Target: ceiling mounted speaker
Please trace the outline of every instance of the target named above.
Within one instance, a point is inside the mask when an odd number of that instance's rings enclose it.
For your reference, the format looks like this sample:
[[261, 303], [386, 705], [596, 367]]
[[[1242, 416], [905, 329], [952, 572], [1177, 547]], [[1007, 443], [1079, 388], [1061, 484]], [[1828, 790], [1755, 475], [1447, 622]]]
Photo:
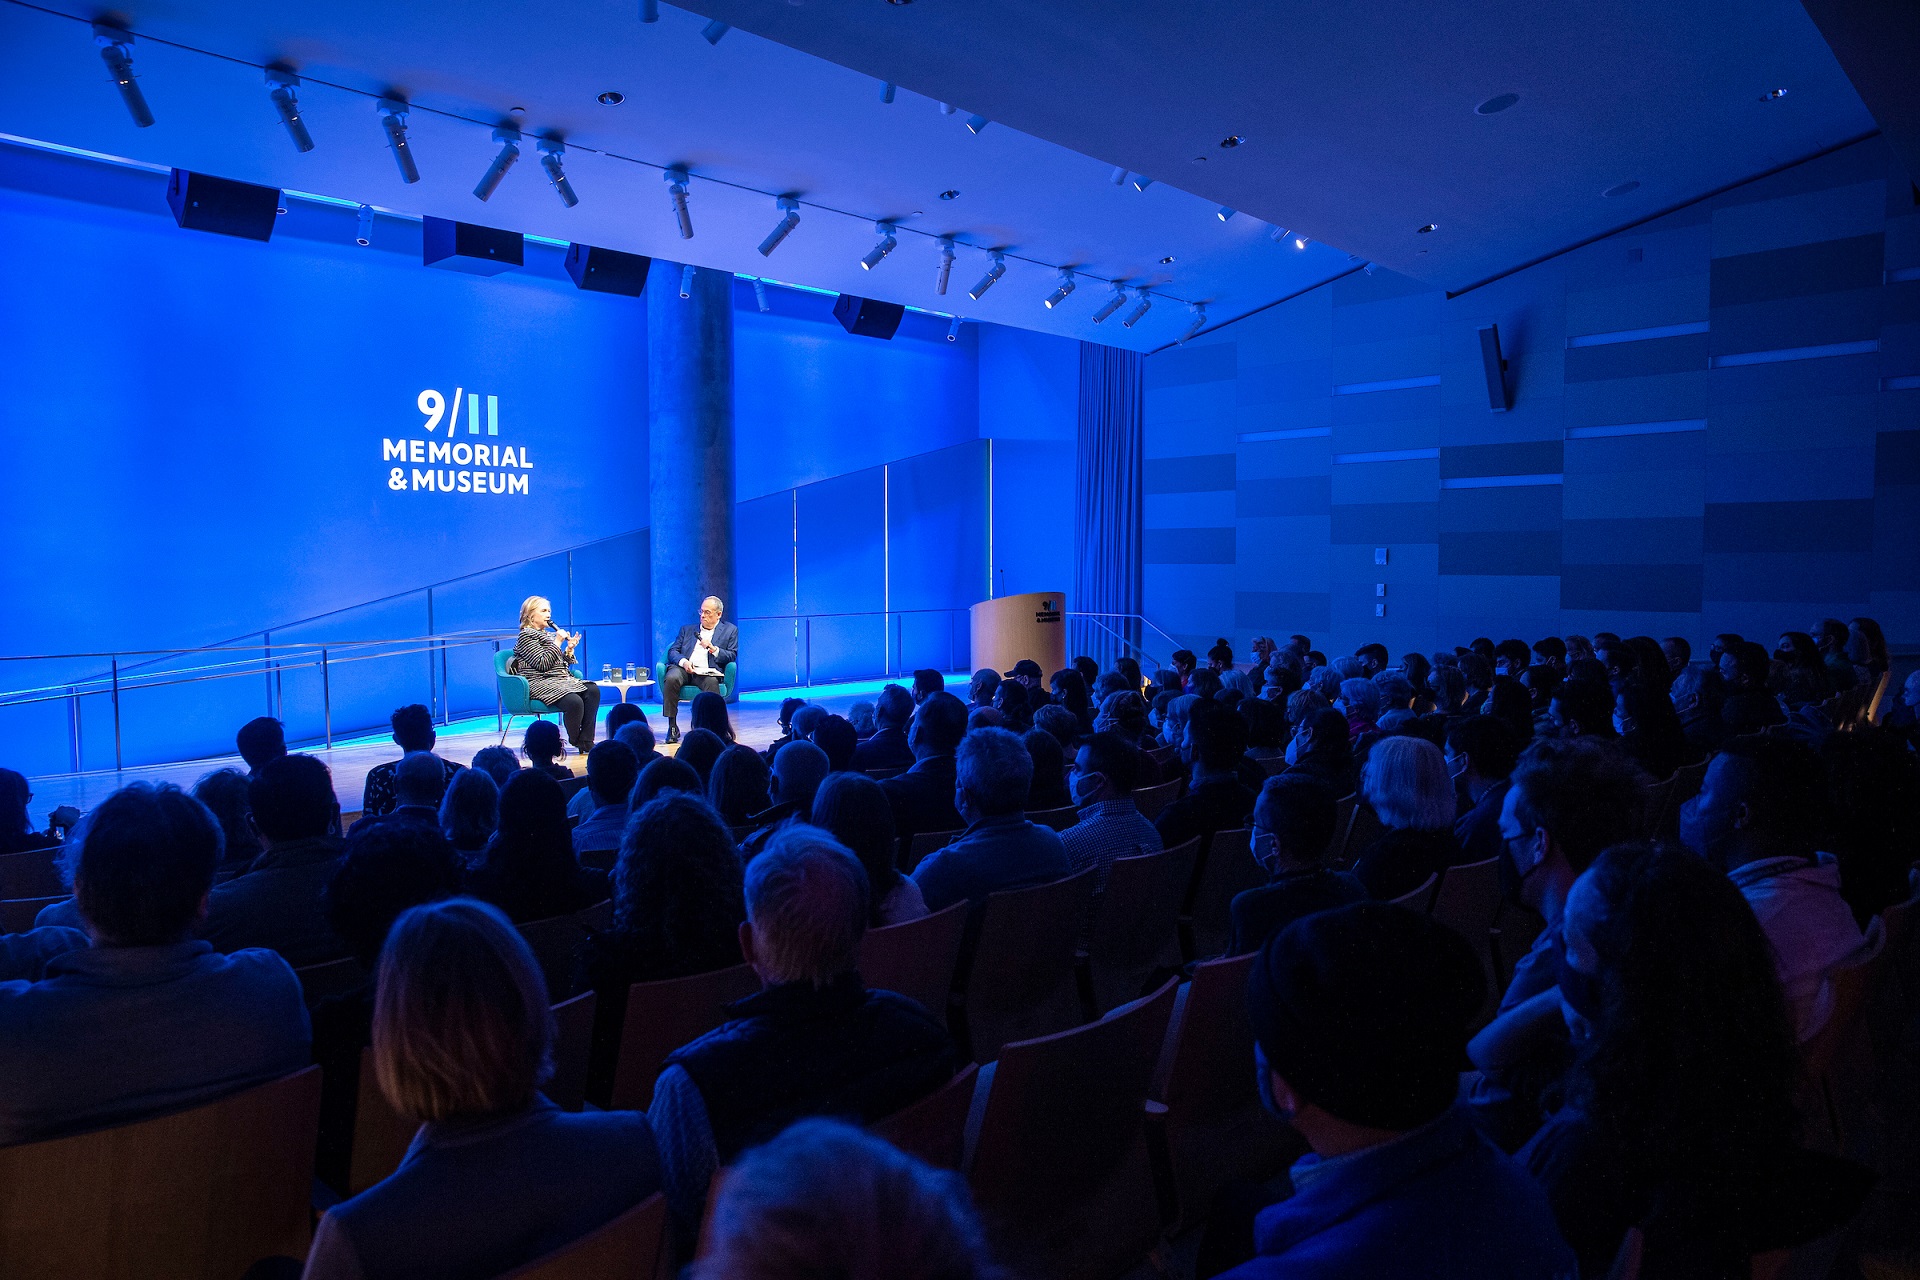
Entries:
[[1510, 406], [1505, 377], [1507, 362], [1502, 358], [1497, 325], [1489, 325], [1478, 329], [1480, 349], [1489, 402], [1490, 412], [1506, 412]]
[[428, 216], [423, 218], [423, 264], [488, 277], [524, 266], [524, 239], [523, 234]]
[[282, 196], [278, 189], [174, 168], [171, 172], [166, 199], [178, 226], [264, 242], [271, 238]]
[[834, 304], [834, 316], [849, 333], [889, 340], [893, 337], [904, 315], [905, 306], [841, 293]]
[[652, 259], [646, 256], [575, 243], [569, 245], [564, 266], [577, 287], [582, 290], [637, 297], [643, 293]]

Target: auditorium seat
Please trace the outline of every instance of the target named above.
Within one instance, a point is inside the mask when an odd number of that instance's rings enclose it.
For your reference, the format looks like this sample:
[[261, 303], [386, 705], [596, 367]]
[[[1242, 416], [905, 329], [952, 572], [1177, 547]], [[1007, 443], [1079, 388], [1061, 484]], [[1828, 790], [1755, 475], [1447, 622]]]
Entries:
[[1267, 884], [1267, 873], [1251, 855], [1251, 830], [1243, 828], [1217, 832], [1203, 849], [1189, 909], [1184, 920], [1188, 959], [1206, 959], [1226, 953], [1232, 939], [1231, 902], [1239, 893]]
[[1872, 1121], [1870, 1112], [1878, 1072], [1866, 1017], [1869, 998], [1890, 953], [1883, 918], [1870, 919], [1860, 951], [1826, 970], [1832, 993], [1831, 1011], [1823, 1027], [1801, 1047], [1809, 1096], [1801, 1109], [1819, 1145], [1836, 1154], [1865, 1155], [1858, 1147]]
[[1117, 1276], [1141, 1260], [1160, 1240], [1163, 1225], [1145, 1131], [1149, 1089], [1178, 985], [1171, 980], [1156, 992], [1083, 1027], [1005, 1045], [985, 1085], [986, 1097], [972, 1145], [968, 1176], [986, 1228], [1000, 1258], [1014, 1273], [1071, 1279]]
[[1049, 884], [988, 894], [983, 910], [977, 943], [967, 966], [964, 997], [964, 1030], [972, 1061], [985, 1062], [997, 1059], [1001, 1046], [1009, 1041], [1053, 1033], [1076, 1025], [1082, 1020], [1074, 959], [1096, 875], [1092, 868]]
[[563, 1248], [503, 1275], [499, 1280], [668, 1280], [674, 1273], [669, 1238], [668, 1210], [663, 1194], [655, 1193], [618, 1217]]
[[0, 855], [0, 899], [19, 899], [54, 896], [65, 897], [70, 893], [62, 880], [57, 867], [58, 848], [28, 850]]
[[1160, 813], [1180, 795], [1185, 784], [1183, 779], [1176, 778], [1154, 786], [1137, 789], [1131, 794], [1136, 807], [1144, 818], [1151, 822], [1157, 819]]
[[1340, 869], [1347, 869], [1377, 840], [1385, 833], [1386, 827], [1366, 802], [1356, 795], [1350, 807], [1343, 801], [1340, 807], [1347, 820], [1340, 827], [1336, 846], [1328, 860], [1328, 865]]
[[872, 1125], [872, 1131], [903, 1151], [937, 1168], [959, 1170], [963, 1168], [967, 1124], [976, 1090], [979, 1068], [970, 1062], [946, 1084], [928, 1096]]
[[1256, 762], [1268, 777], [1278, 776], [1290, 767], [1284, 755], [1259, 758]]
[[[717, 692], [728, 702], [733, 702], [737, 683], [737, 662], [729, 662], [720, 676]], [[654, 663], [654, 698], [663, 700], [664, 688], [665, 660]], [[689, 683], [683, 690], [682, 701], [690, 705], [692, 696], [701, 691], [698, 686]]]
[[878, 781], [898, 776], [906, 772], [908, 767], [902, 766], [901, 767], [879, 768], [868, 769], [863, 772], [868, 776]]
[[945, 1026], [948, 1004], [968, 914], [968, 904], [963, 901], [915, 920], [866, 930], [860, 945], [858, 972], [867, 987], [893, 991], [916, 1001]]
[[0, 1275], [38, 1280], [236, 1280], [258, 1260], [276, 1256], [304, 1258], [311, 1236], [310, 1198], [321, 1092], [321, 1069], [312, 1067], [185, 1111], [71, 1137], [0, 1148]]
[[1545, 921], [1537, 911], [1503, 896], [1495, 918], [1492, 953], [1496, 974], [1496, 985], [1503, 991], [1510, 981], [1517, 965], [1528, 953], [1545, 926]]
[[1488, 988], [1487, 997], [1474, 1022], [1475, 1029], [1489, 1021], [1497, 1008], [1501, 987], [1496, 977], [1492, 956], [1494, 924], [1502, 902], [1497, 858], [1453, 866], [1444, 871], [1430, 912], [1436, 920], [1452, 929], [1468, 941], [1481, 961]]
[[573, 997], [574, 955], [590, 930], [610, 927], [611, 903], [601, 903], [578, 912], [521, 923], [517, 928], [538, 961], [549, 988], [549, 999], [556, 1003]]
[[745, 964], [693, 976], [634, 984], [630, 987], [608, 1109], [645, 1110], [651, 1103], [654, 1083], [668, 1054], [718, 1026], [725, 1019], [724, 1006], [760, 990], [760, 978]]
[[[551, 714], [560, 719], [560, 713], [557, 709], [531, 697], [529, 684], [525, 677], [509, 673], [507, 667], [516, 654], [513, 649], [503, 649], [493, 654], [498, 696], [503, 715], [500, 740], [503, 745], [517, 715], [541, 718]], [[568, 668], [576, 678], [583, 678], [581, 669], [576, 662]]]
[[910, 875], [922, 860], [958, 838], [963, 832], [958, 830], [939, 832], [920, 832], [913, 835], [903, 853], [900, 869], [903, 874]]
[[1269, 1113], [1255, 1093], [1254, 1043], [1246, 1006], [1245, 989], [1254, 954], [1200, 962], [1192, 968], [1192, 981], [1180, 987], [1152, 1095], [1166, 1110], [1149, 1118], [1157, 1158], [1170, 1180], [1181, 1227], [1203, 1220], [1216, 1193], [1230, 1182], [1271, 1178], [1307, 1149], [1295, 1130]]
[[596, 993], [588, 991], [553, 1005], [552, 1010], [555, 1021], [553, 1060], [554, 1071], [543, 1091], [549, 1099], [564, 1110], [579, 1111], [584, 1105], [592, 1037], [597, 1001]]
[[1394, 905], [1404, 906], [1425, 914], [1431, 910], [1433, 896], [1439, 877], [1431, 873], [1418, 887], [1397, 898], [1391, 900]]
[[1079, 809], [1072, 805], [1060, 808], [1028, 812], [1024, 815], [1027, 820], [1036, 824], [1049, 827], [1056, 831], [1062, 831], [1076, 824], [1079, 819]]
[[1173, 848], [1155, 853], [1113, 860], [1104, 890], [1092, 899], [1085, 968], [1092, 1018], [1139, 997], [1155, 977], [1180, 967], [1182, 959], [1179, 931], [1180, 903], [1193, 874], [1200, 842], [1197, 836]]
[[34, 922], [40, 911], [47, 907], [66, 900], [70, 895], [63, 893], [57, 895], [44, 897], [10, 898], [0, 901], [0, 934], [26, 932], [34, 927]]
[[348, 957], [343, 959], [297, 968], [294, 971], [302, 986], [305, 1002], [311, 1007], [325, 1000], [343, 995], [356, 989], [365, 983], [369, 976], [358, 960]]

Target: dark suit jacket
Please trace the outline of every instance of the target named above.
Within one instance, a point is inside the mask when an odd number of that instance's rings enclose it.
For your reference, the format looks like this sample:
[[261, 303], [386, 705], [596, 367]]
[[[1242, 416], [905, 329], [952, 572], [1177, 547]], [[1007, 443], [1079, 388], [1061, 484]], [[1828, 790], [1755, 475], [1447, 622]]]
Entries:
[[[708, 665], [717, 673], [723, 671], [726, 665], [737, 660], [738, 630], [736, 624], [723, 620], [715, 626], [712, 643], [719, 653], [709, 656]], [[690, 659], [694, 653], [700, 628], [697, 624], [682, 627], [674, 644], [669, 648], [666, 658], [667, 665], [676, 665], [683, 659]]]
[[954, 807], [956, 762], [953, 755], [938, 755], [919, 761], [905, 773], [880, 781], [892, 807], [897, 835], [904, 841], [918, 833], [962, 830], [966, 825]]
[[914, 756], [904, 729], [889, 727], [880, 729], [856, 747], [852, 760], [852, 768], [859, 770], [891, 768], [910, 768], [914, 762]]

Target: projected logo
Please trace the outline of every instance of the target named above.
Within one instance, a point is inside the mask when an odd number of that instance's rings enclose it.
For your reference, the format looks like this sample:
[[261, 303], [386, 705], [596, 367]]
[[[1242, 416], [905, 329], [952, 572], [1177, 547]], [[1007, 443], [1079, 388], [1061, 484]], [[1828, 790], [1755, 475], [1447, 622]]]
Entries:
[[[446, 427], [442, 438], [382, 438], [382, 461], [408, 464], [390, 467], [386, 485], [391, 491], [486, 495], [529, 495], [531, 466], [525, 446], [503, 445], [491, 441], [459, 438], [482, 436], [499, 437], [499, 396], [491, 394], [470, 393], [457, 386], [450, 403], [438, 389], [423, 389], [416, 398], [416, 407], [423, 417], [422, 428], [431, 437]], [[463, 401], [465, 409], [465, 433], [460, 432]]]

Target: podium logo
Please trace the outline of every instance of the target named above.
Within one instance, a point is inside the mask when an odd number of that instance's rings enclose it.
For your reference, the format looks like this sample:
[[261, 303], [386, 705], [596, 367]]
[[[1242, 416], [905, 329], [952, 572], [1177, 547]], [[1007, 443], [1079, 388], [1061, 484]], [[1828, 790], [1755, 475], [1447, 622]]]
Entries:
[[1055, 608], [1055, 601], [1043, 597], [1040, 610], [1036, 612], [1035, 618], [1036, 624], [1059, 623], [1062, 619], [1062, 613]]
[[[439, 389], [423, 389], [416, 398], [416, 407], [423, 416], [422, 429], [431, 435], [445, 425], [444, 439], [382, 438], [382, 461], [410, 464], [390, 467], [386, 483], [389, 491], [528, 496], [532, 470], [525, 447], [458, 438], [463, 398], [466, 406], [466, 437], [482, 435], [483, 395], [457, 386], [450, 405]], [[499, 437], [499, 396], [484, 395], [485, 436]]]

